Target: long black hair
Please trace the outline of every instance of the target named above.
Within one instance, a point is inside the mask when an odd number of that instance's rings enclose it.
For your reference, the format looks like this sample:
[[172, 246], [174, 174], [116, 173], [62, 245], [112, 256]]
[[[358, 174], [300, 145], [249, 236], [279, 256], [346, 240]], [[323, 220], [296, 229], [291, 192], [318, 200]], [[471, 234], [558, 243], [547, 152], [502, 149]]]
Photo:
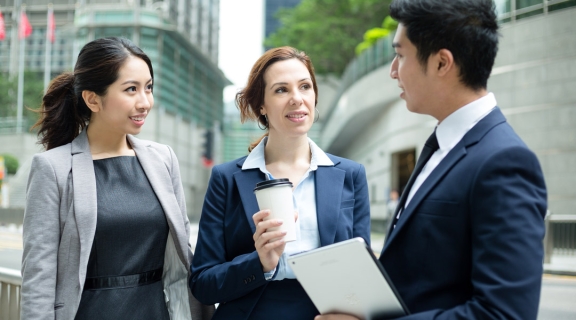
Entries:
[[105, 95], [109, 86], [117, 80], [119, 70], [128, 57], [132, 56], [137, 57], [145, 61], [153, 79], [153, 69], [149, 57], [138, 47], [128, 39], [113, 37], [97, 39], [86, 44], [80, 51], [73, 73], [67, 72], [59, 75], [52, 81], [43, 99], [40, 111], [41, 117], [33, 127], [39, 127], [38, 135], [39, 141], [48, 150], [71, 142], [87, 125], [90, 119], [91, 112], [81, 95], [84, 90], [92, 91], [101, 96]]

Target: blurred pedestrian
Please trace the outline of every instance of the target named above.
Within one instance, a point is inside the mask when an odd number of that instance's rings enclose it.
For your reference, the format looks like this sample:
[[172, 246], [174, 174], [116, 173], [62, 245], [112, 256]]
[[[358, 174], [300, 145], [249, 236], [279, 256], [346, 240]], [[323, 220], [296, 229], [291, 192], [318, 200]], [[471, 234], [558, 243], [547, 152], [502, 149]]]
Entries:
[[[200, 301], [207, 304], [220, 303], [213, 319], [276, 319], [313, 319], [318, 312], [286, 262], [287, 255], [316, 248], [355, 237], [361, 237], [370, 244], [370, 224], [369, 203], [365, 169], [361, 164], [325, 153], [307, 135], [317, 116], [317, 86], [311, 61], [304, 53], [288, 46], [268, 50], [255, 64], [250, 74], [247, 87], [237, 94], [237, 103], [243, 121], [249, 119], [256, 120], [267, 133], [250, 147], [248, 156], [214, 167], [204, 202], [190, 284], [193, 292]], [[253, 191], [257, 182], [276, 178], [287, 178], [293, 183], [293, 200], [298, 213], [296, 241], [284, 243], [282, 232], [268, 230], [281, 224], [276, 219], [262, 220], [270, 214], [268, 210], [260, 211]]]
[[48, 151], [34, 156], [29, 178], [23, 234], [24, 246], [22, 267], [21, 312], [22, 319], [210, 319], [210, 307], [202, 307], [187, 288], [188, 271], [192, 255], [189, 245], [189, 226], [177, 159], [169, 146], [138, 139], [132, 136], [139, 133], [153, 105], [153, 68], [148, 56], [126, 38], [102, 38], [88, 43], [81, 49], [73, 73], [62, 73], [52, 81], [43, 100], [40, 119], [37, 123], [40, 141]]

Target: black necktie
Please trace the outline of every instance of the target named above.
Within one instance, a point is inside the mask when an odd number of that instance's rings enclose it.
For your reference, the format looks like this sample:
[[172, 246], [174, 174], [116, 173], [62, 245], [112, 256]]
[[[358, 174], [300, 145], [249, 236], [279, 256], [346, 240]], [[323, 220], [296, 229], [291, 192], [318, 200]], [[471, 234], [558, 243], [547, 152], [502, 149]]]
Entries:
[[418, 159], [414, 170], [405, 188], [402, 193], [400, 200], [396, 209], [394, 213], [394, 218], [392, 226], [393, 229], [398, 221], [398, 212], [403, 209], [409, 194], [411, 188], [422, 169], [427, 162], [435, 151], [439, 150], [439, 145], [436, 136], [436, 131], [434, 131], [427, 140]]

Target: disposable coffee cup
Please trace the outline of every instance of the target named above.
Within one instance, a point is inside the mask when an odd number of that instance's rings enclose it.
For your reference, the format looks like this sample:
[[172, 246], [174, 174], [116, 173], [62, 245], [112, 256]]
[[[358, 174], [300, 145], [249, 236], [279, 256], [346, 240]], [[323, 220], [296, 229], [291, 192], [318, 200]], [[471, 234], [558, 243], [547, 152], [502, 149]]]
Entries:
[[281, 179], [275, 179], [264, 181], [257, 183], [254, 190], [260, 210], [270, 210], [270, 215], [263, 220], [275, 219], [282, 220], [283, 224], [278, 227], [268, 228], [268, 231], [275, 231], [277, 230], [286, 231], [286, 234], [283, 239], [287, 242], [294, 241], [296, 240], [296, 229], [294, 217], [294, 212], [295, 212], [293, 203], [292, 184], [288, 179], [283, 178]]

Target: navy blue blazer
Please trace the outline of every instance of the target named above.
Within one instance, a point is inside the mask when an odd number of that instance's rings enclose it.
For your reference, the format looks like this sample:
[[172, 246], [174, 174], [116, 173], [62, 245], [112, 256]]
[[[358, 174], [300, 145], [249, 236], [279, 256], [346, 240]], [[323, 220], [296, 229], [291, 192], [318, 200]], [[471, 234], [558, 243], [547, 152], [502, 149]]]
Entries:
[[[265, 175], [258, 169], [241, 170], [246, 157], [213, 167], [200, 220], [198, 239], [191, 268], [190, 286], [195, 298], [204, 303], [220, 303], [213, 319], [257, 319], [263, 314], [276, 319], [294, 319], [295, 313], [308, 308], [308, 314], [318, 314], [310, 300], [296, 280], [266, 281], [259, 258], [254, 245], [253, 234], [256, 228], [251, 217], [259, 210], [256, 198], [253, 192], [256, 183], [266, 179]], [[370, 241], [370, 211], [365, 169], [359, 163], [327, 154], [335, 166], [319, 166], [315, 173], [316, 204], [320, 241], [322, 246], [361, 236], [369, 245]], [[293, 300], [287, 304], [286, 299]]]
[[473, 127], [439, 164], [418, 190], [402, 214], [395, 229], [390, 231], [381, 255], [380, 260], [412, 314], [404, 319], [536, 319], [540, 294], [543, 260], [544, 217], [547, 209], [546, 189], [539, 162], [506, 121], [500, 109], [496, 108]]

